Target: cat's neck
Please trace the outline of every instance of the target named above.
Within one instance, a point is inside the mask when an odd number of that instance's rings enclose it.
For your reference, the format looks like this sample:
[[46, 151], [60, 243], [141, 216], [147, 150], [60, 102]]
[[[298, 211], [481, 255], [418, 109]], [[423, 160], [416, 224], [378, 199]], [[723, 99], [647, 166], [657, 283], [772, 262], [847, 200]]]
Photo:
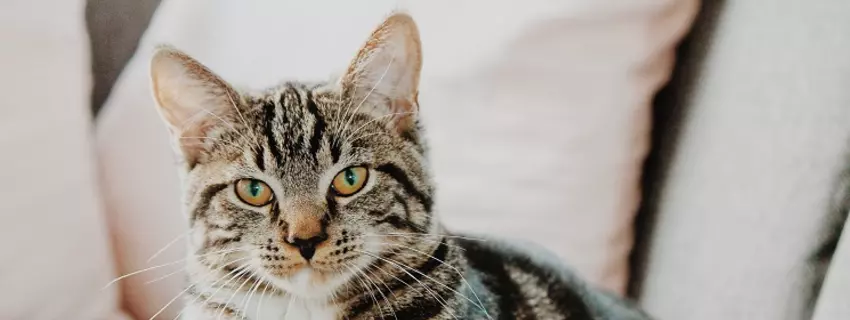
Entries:
[[[295, 319], [302, 320], [335, 320], [341, 318], [342, 310], [336, 303], [319, 299], [312, 299], [300, 298], [288, 293], [260, 286], [253, 290], [234, 290], [230, 288], [215, 288], [209, 284], [197, 283], [192, 293], [188, 297], [186, 308], [183, 312], [183, 319], [220, 319], [279, 320]], [[230, 307], [222, 308], [223, 304]]]

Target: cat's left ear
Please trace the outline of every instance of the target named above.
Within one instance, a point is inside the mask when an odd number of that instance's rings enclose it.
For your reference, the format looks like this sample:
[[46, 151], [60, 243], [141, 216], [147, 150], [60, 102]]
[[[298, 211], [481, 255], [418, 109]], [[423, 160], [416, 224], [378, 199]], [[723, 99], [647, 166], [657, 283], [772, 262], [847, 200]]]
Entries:
[[199, 62], [179, 50], [166, 46], [162, 46], [157, 49], [152, 58], [150, 66], [152, 88], [159, 112], [169, 128], [176, 145], [191, 167], [202, 156], [207, 136], [225, 121], [237, 107], [235, 103], [239, 98], [238, 93], [223, 80]]
[[385, 117], [394, 128], [403, 134], [415, 129], [416, 114], [418, 110], [418, 89], [422, 58], [421, 47], [418, 29], [411, 16], [401, 13], [396, 13], [387, 18], [371, 35], [349, 66], [341, 81], [344, 97], [350, 100], [350, 108], [361, 108], [357, 111], [367, 112], [376, 117]]

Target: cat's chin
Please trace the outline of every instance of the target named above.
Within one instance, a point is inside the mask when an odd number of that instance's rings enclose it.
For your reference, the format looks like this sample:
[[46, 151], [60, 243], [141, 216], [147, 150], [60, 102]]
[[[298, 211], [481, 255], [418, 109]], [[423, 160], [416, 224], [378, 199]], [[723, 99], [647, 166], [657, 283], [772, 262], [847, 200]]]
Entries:
[[348, 282], [352, 276], [349, 272], [341, 273], [327, 273], [308, 266], [304, 266], [289, 276], [285, 277], [273, 276], [269, 276], [267, 280], [276, 286], [291, 294], [300, 298], [325, 300], [329, 297], [341, 286]]

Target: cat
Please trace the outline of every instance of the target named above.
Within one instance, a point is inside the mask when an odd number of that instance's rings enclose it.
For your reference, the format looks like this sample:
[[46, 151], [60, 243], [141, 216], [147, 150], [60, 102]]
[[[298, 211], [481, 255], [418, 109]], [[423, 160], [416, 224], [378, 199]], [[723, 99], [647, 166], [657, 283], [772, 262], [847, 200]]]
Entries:
[[418, 113], [418, 85], [422, 59], [418, 29], [410, 15], [395, 12], [374, 31], [339, 80], [321, 83], [288, 82], [265, 91], [241, 92], [185, 53], [168, 46], [159, 46], [151, 60], [151, 83], [157, 110], [168, 127], [181, 162], [185, 209], [190, 223], [187, 265], [189, 284], [182, 293], [187, 305], [178, 315], [188, 320], [207, 319], [400, 319], [650, 319], [646, 314], [623, 300], [590, 287], [550, 256], [514, 243], [449, 233], [434, 216], [434, 185], [428, 170], [427, 147]]

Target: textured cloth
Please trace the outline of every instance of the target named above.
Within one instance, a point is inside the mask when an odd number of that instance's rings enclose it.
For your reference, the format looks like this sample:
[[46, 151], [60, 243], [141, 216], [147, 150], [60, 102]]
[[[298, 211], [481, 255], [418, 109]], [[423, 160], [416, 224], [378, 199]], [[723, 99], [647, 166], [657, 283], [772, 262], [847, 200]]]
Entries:
[[0, 89], [0, 148], [2, 156], [0, 163], [0, 240], [0, 289], [0, 319], [50, 320], [55, 319], [122, 319], [117, 304], [117, 285], [101, 290], [114, 276], [114, 266], [96, 180], [88, 96], [90, 85], [89, 54], [83, 20], [84, 1], [57, 0], [49, 1], [12, 0], [0, 2]]
[[[649, 178], [660, 179], [655, 195], [646, 202], [656, 210], [639, 297], [648, 311], [662, 319], [809, 319], [818, 296], [818, 289], [829, 254], [828, 250], [846, 213], [846, 178], [848, 142], [850, 138], [850, 38], [845, 30], [850, 29], [850, 2], [826, 1], [815, 4], [796, 1], [757, 1], [714, 1], [711, 30], [700, 30], [689, 49], [705, 55], [703, 61], [684, 60], [678, 75], [689, 85], [677, 89], [680, 95], [659, 105], [659, 112], [680, 114], [682, 122], [659, 128], [665, 150], [659, 150], [664, 173]], [[842, 270], [830, 267], [831, 278], [840, 279]], [[850, 314], [842, 317], [825, 319], [850, 319]]]

